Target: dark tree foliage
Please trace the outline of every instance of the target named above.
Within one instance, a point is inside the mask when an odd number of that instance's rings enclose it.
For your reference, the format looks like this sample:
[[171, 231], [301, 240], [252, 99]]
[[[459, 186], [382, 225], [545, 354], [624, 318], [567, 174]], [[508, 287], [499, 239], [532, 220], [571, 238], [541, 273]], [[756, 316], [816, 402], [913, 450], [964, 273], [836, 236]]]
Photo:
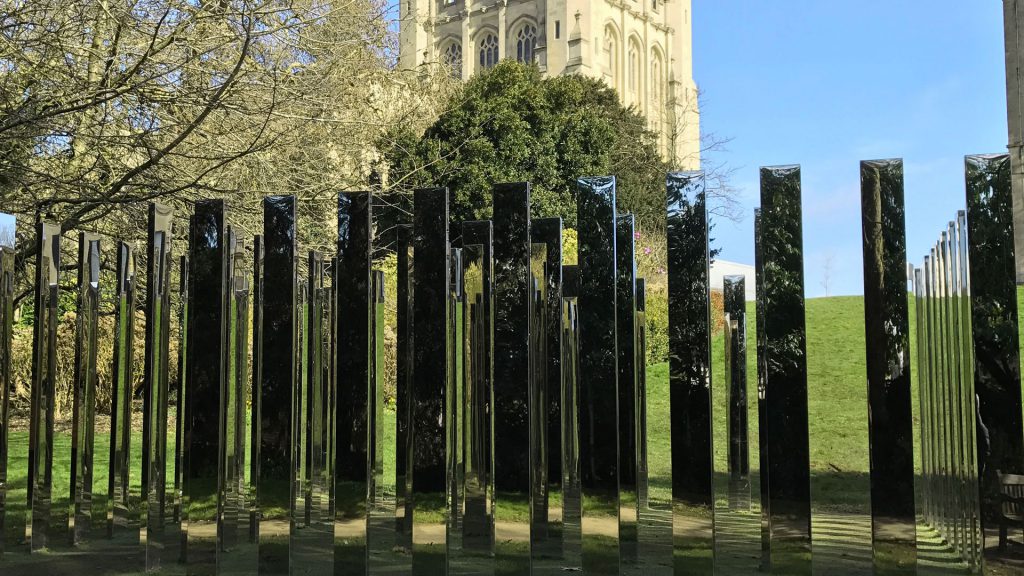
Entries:
[[663, 226], [666, 164], [656, 149], [656, 135], [647, 128], [646, 120], [634, 110], [622, 106], [615, 92], [599, 80], [576, 75], [544, 78], [536, 66], [505, 60], [492, 69], [472, 78], [454, 98], [447, 112], [422, 135], [405, 129], [388, 137], [387, 154], [390, 191], [400, 192], [390, 206], [381, 206], [382, 232], [408, 217], [402, 215], [411, 189], [429, 186], [448, 186], [452, 195], [451, 215], [453, 222], [491, 218], [491, 190], [495, 183], [525, 181], [532, 182], [532, 216], [561, 216], [569, 228], [576, 225], [575, 179], [586, 176], [617, 175], [619, 210], [635, 213], [645, 229]]

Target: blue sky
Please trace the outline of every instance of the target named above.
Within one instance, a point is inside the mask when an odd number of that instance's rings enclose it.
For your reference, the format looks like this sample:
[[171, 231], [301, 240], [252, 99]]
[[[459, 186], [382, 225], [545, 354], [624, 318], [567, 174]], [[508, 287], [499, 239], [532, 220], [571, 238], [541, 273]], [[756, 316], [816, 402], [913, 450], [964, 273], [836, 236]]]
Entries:
[[693, 0], [695, 78], [703, 93], [702, 130], [731, 139], [727, 151], [715, 156], [737, 169], [733, 182], [742, 195], [743, 222], [719, 221], [714, 234], [723, 259], [753, 263], [753, 208], [759, 204], [759, 165], [802, 164], [806, 292], [809, 297], [824, 295], [823, 272], [828, 257], [832, 257], [831, 294], [859, 294], [863, 292], [859, 210], [859, 160], [902, 156], [905, 163], [908, 245], [909, 260], [918, 264], [941, 230], [964, 204], [963, 155], [1006, 151], [1005, 78], [1001, 2], [859, 0], [855, 3], [814, 0]]

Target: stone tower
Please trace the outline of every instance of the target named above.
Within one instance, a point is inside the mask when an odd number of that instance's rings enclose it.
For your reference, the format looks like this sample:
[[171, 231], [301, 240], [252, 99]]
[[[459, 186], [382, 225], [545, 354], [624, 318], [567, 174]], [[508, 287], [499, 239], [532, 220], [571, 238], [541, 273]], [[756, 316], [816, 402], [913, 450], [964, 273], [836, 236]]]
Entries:
[[599, 78], [616, 89], [623, 104], [634, 107], [649, 120], [651, 128], [660, 135], [660, 147], [666, 159], [679, 169], [697, 169], [700, 163], [699, 116], [697, 93], [692, 71], [691, 0], [400, 0], [400, 66], [406, 70], [433, 65], [448, 65], [453, 75], [465, 79], [505, 58], [536, 62], [545, 75], [578, 74]]

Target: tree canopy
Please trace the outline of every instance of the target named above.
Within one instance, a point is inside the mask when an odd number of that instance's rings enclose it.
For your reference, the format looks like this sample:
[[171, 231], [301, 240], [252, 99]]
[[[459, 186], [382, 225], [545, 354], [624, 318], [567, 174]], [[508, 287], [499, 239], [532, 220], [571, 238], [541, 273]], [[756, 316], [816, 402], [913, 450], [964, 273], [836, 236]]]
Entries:
[[575, 226], [575, 183], [578, 177], [614, 174], [618, 179], [618, 209], [636, 213], [645, 228], [664, 226], [665, 176], [668, 167], [657, 151], [657, 136], [647, 128], [647, 121], [634, 110], [621, 105], [615, 92], [601, 81], [575, 74], [544, 79], [538, 67], [505, 60], [490, 70], [471, 78], [453, 98], [447, 111], [422, 134], [405, 128], [392, 138], [393, 145], [385, 152], [389, 167], [389, 189], [405, 191], [420, 187], [446, 186], [450, 189], [452, 218], [459, 221], [490, 218], [492, 185], [501, 182], [531, 181], [533, 216], [562, 216], [568, 226]]

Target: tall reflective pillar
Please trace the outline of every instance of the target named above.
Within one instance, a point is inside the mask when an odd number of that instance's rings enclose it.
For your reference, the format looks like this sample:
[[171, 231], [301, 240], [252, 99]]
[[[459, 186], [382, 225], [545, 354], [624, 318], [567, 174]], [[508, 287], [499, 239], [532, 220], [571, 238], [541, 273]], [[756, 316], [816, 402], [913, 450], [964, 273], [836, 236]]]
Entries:
[[562, 491], [561, 391], [562, 387], [562, 218], [542, 218], [531, 220], [531, 242], [544, 246], [546, 257], [543, 268], [543, 323], [538, 334], [532, 335], [542, 347], [541, 354], [532, 361], [538, 368], [535, 373], [538, 378], [537, 389], [543, 397], [537, 399], [547, 407], [538, 410], [539, 423], [543, 428], [543, 445], [534, 447], [544, 451], [545, 474], [542, 500], [533, 504], [540, 521], [544, 525], [543, 538], [534, 541], [533, 556], [555, 559], [562, 556], [562, 524], [563, 520]]
[[[253, 241], [252, 310], [252, 369], [250, 421], [248, 490], [249, 518], [249, 542], [257, 545], [257, 554], [259, 550], [260, 502], [259, 495], [259, 483], [261, 463], [261, 447], [262, 395], [261, 391], [263, 363], [263, 313], [264, 291], [263, 274], [265, 255], [265, 243], [262, 235], [255, 235]], [[262, 562], [257, 561], [257, 571]]]
[[622, 564], [635, 565], [638, 561], [638, 525], [639, 513], [637, 493], [638, 483], [638, 462], [639, 458], [637, 441], [638, 429], [636, 348], [636, 302], [635, 221], [633, 214], [618, 215], [616, 222], [616, 292], [616, 314], [619, 442], [619, 521], [620, 555]]
[[447, 334], [448, 339], [449, 367], [444, 420], [449, 423], [447, 427], [448, 509], [447, 538], [449, 566], [454, 567], [462, 565], [460, 553], [462, 549], [462, 515], [464, 508], [464, 462], [463, 443], [464, 425], [463, 421], [464, 405], [463, 369], [464, 307], [462, 248], [455, 247], [456, 241], [450, 251], [450, 265], [448, 305], [450, 322]]
[[[974, 348], [974, 386], [977, 397], [977, 451], [982, 519], [995, 519], [1001, 511], [1001, 474], [1024, 474], [1024, 425], [1022, 421], [1022, 408], [1017, 298], [1014, 264], [1013, 216], [1009, 155], [1000, 155], [966, 157], [967, 206], [971, 314]], [[1000, 548], [999, 544], [986, 538], [984, 546], [987, 555], [992, 554], [991, 548]], [[998, 526], [983, 522], [986, 536]]]
[[559, 436], [562, 448], [561, 477], [563, 518], [563, 565], [568, 569], [581, 569], [581, 536], [582, 504], [580, 478], [579, 413], [579, 324], [578, 320], [579, 268], [575, 265], [562, 266], [562, 366], [561, 417]]
[[134, 318], [136, 306], [136, 279], [134, 253], [128, 244], [119, 241], [117, 248], [117, 272], [115, 298], [115, 313], [111, 405], [107, 515], [108, 536], [133, 542], [138, 540], [136, 504], [132, 499], [131, 480], [131, 431], [132, 397], [134, 377]]
[[916, 536], [908, 303], [906, 285], [906, 244], [902, 160], [861, 161], [862, 223], [866, 360], [867, 364], [871, 469], [871, 504], [874, 566], [876, 574], [912, 574], [916, 572]]
[[79, 234], [78, 296], [76, 319], [71, 466], [71, 508], [68, 513], [71, 542], [75, 544], [87, 540], [91, 530], [93, 490], [94, 442], [97, 369], [97, 334], [100, 291], [99, 287], [100, 267], [100, 239], [95, 235], [83, 232]]
[[338, 296], [337, 373], [336, 461], [335, 472], [334, 570], [336, 574], [364, 574], [368, 569], [367, 529], [368, 523], [368, 488], [373, 472], [369, 458], [373, 432], [369, 425], [369, 410], [374, 406], [370, 396], [373, 376], [368, 361], [371, 353], [372, 305], [371, 267], [372, 263], [372, 200], [370, 192], [346, 192], [339, 195], [338, 214], [338, 268], [333, 276]]
[[807, 379], [800, 171], [798, 165], [761, 168], [761, 250], [763, 271], [765, 332], [767, 449], [770, 480], [768, 491], [771, 520], [771, 570], [795, 574], [809, 574], [811, 536]]
[[[636, 285], [635, 324], [636, 328], [636, 347], [634, 356], [636, 365], [636, 405], [637, 417], [636, 430], [637, 452], [637, 498], [641, 516], [649, 507], [648, 418], [646, 377], [647, 343], [646, 290], [646, 278], [636, 278]], [[639, 523], [643, 524], [642, 516]]]
[[582, 509], [582, 568], [588, 574], [619, 575], [619, 463], [618, 444], [618, 384], [616, 326], [616, 182], [614, 176], [578, 179], [577, 197], [579, 283], [578, 299], [579, 345], [579, 439], [580, 477], [582, 500], [587, 503]]
[[412, 277], [413, 247], [413, 230], [411, 225], [398, 225], [396, 231], [396, 427], [395, 433], [396, 485], [395, 507], [396, 511], [396, 548], [412, 552], [412, 461], [412, 408], [413, 326], [413, 290]]
[[771, 569], [771, 521], [769, 491], [770, 486], [768, 440], [769, 436], [767, 414], [767, 368], [765, 348], [765, 326], [764, 273], [762, 248], [762, 216], [760, 208], [755, 208], [754, 213], [755, 268], [755, 310], [756, 378], [759, 443], [759, 482], [761, 555], [759, 566], [763, 572]]
[[494, 327], [494, 367], [495, 527], [495, 574], [529, 574], [531, 569], [530, 547], [531, 527], [530, 495], [532, 471], [530, 453], [530, 396], [535, 390], [536, 380], [530, 365], [530, 343], [532, 283], [530, 226], [530, 185], [525, 183], [497, 185], [493, 193], [495, 322]]
[[492, 405], [494, 308], [492, 282], [494, 272], [492, 251], [493, 233], [491, 221], [471, 221], [462, 224], [463, 280], [465, 302], [463, 371], [464, 399], [463, 427], [464, 497], [462, 532], [464, 553], [468, 556], [479, 557], [489, 560], [493, 552], [494, 532], [493, 499], [493, 420]]
[[31, 510], [26, 517], [26, 537], [33, 552], [47, 547], [51, 521], [53, 439], [56, 375], [56, 359], [60, 258], [60, 226], [40, 221], [36, 226], [37, 238], [36, 279], [34, 305], [35, 314], [31, 392], [28, 498]]
[[221, 530], [221, 465], [223, 434], [221, 423], [222, 411], [226, 405], [224, 365], [227, 314], [226, 305], [230, 294], [231, 242], [226, 225], [223, 200], [203, 200], [196, 203], [190, 235], [189, 307], [187, 383], [184, 426], [184, 463], [182, 528], [187, 536], [186, 570], [189, 575], [211, 575], [216, 573], [218, 534]]
[[413, 315], [413, 337], [411, 403], [411, 471], [412, 525], [412, 575], [417, 576], [435, 576], [447, 573], [447, 471], [446, 444], [448, 423], [444, 418], [448, 381], [448, 331], [449, 321], [448, 299], [450, 284], [450, 248], [448, 236], [448, 190], [443, 188], [415, 190], [414, 195], [414, 214], [413, 247], [416, 263], [412, 271]]
[[8, 479], [9, 439], [10, 427], [9, 406], [12, 376], [11, 365], [14, 288], [14, 251], [13, 246], [2, 245], [0, 249], [0, 558], [1, 560], [7, 546], [9, 524], [6, 517], [13, 499], [9, 498], [11, 487]]
[[724, 335], [724, 353], [728, 440], [727, 455], [729, 484], [728, 489], [729, 507], [733, 510], [749, 511], [750, 502], [747, 383], [746, 322], [745, 277], [741, 275], [727, 275], [723, 279]]
[[704, 174], [700, 172], [669, 173], [667, 180], [667, 222], [669, 313], [669, 359], [670, 381], [673, 515], [673, 553], [675, 574], [711, 574], [714, 569], [714, 505], [711, 395], [710, 308], [708, 233]]
[[[167, 430], [172, 414], [169, 401], [170, 333], [171, 304], [170, 297], [171, 246], [173, 213], [170, 208], [159, 204], [150, 204], [149, 209], [145, 344], [143, 375], [144, 402], [143, 467], [143, 498], [145, 513], [146, 570], [153, 570], [168, 562], [176, 561], [179, 552], [175, 548], [180, 538], [174, 522], [173, 507], [175, 501], [172, 460], [168, 462], [168, 432], [174, 437], [174, 430]], [[168, 470], [173, 478], [168, 482]], [[180, 415], [174, 413], [174, 421]]]
[[188, 277], [189, 267], [187, 254], [181, 256], [179, 262], [178, 315], [178, 330], [177, 341], [178, 345], [176, 395], [176, 408], [177, 412], [175, 436], [175, 462], [174, 491], [175, 495], [174, 510], [174, 523], [179, 527], [179, 562], [183, 562], [185, 555], [186, 534], [181, 530], [182, 506], [182, 495], [184, 472], [183, 460], [184, 432], [183, 420], [184, 416], [187, 368], [188, 318]]
[[295, 452], [297, 444], [292, 418], [295, 408], [299, 360], [297, 290], [296, 203], [294, 196], [268, 196], [263, 201], [263, 249], [261, 290], [255, 308], [259, 313], [258, 338], [254, 338], [254, 346], [258, 346], [259, 354], [255, 357], [254, 396], [258, 395], [258, 414], [254, 414], [253, 423], [259, 427], [259, 450], [253, 449], [253, 457], [259, 460], [259, 476], [256, 495], [259, 520], [258, 557], [260, 574], [288, 575], [292, 552], [292, 538], [297, 528], [294, 507], [296, 485], [292, 473], [299, 454]]

